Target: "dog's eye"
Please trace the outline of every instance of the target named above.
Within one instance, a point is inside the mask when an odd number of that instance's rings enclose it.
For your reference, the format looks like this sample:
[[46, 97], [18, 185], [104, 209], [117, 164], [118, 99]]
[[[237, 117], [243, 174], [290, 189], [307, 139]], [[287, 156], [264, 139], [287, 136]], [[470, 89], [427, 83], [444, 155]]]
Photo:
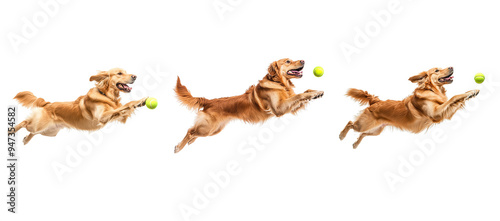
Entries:
[[122, 73], [120, 72], [118, 72], [118, 75], [122, 75]]
[[292, 62], [289, 60], [287, 60], [286, 63], [288, 63], [288, 64]]
[[435, 72], [439, 72], [438, 68], [437, 70], [436, 68]]

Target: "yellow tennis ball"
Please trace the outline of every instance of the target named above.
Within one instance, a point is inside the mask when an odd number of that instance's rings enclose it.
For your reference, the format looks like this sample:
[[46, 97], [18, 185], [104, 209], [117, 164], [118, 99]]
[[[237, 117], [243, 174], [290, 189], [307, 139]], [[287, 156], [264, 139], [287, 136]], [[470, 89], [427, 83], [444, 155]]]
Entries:
[[479, 73], [475, 75], [474, 79], [476, 83], [480, 84], [484, 82], [485, 78], [484, 74], [480, 73]]
[[313, 73], [316, 77], [320, 77], [323, 76], [324, 72], [324, 69], [322, 67], [318, 66], [314, 68]]
[[146, 102], [146, 106], [150, 109], [155, 109], [157, 107], [158, 103], [157, 99], [151, 97], [147, 99]]

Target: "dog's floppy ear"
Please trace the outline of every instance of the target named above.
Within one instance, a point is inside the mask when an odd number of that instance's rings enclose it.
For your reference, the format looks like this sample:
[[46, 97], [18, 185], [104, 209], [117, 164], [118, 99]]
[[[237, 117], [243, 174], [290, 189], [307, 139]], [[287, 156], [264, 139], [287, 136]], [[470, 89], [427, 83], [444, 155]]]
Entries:
[[100, 82], [108, 78], [109, 76], [109, 74], [105, 71], [100, 71], [99, 73], [90, 77], [89, 81], [93, 81]]
[[270, 80], [276, 82], [280, 82], [287, 88], [291, 86], [290, 84], [291, 84], [288, 79], [279, 72], [281, 72], [279, 67], [278, 65], [278, 61], [274, 61], [273, 64], [272, 62], [268, 68], [268, 73], [267, 77], [269, 81]]
[[420, 74], [410, 77], [409, 80], [410, 81], [413, 83], [416, 83], [421, 81], [427, 77], [427, 72], [425, 71], [423, 72], [420, 73]]
[[271, 79], [278, 76], [279, 70], [277, 63], [277, 61], [275, 61], [271, 63], [268, 68], [268, 75], [270, 79]]

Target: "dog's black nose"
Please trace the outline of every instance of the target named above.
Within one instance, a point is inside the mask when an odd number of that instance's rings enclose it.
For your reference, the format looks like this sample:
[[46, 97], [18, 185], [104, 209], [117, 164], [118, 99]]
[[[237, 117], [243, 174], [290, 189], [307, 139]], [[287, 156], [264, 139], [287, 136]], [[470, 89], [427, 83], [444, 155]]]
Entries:
[[135, 79], [136, 81], [137, 77], [136, 75], [132, 75], [131, 77], [134, 81]]
[[304, 60], [300, 60], [300, 62], [302, 65], [306, 63], [305, 62]]
[[452, 71], [453, 71], [453, 67], [449, 67], [448, 69]]

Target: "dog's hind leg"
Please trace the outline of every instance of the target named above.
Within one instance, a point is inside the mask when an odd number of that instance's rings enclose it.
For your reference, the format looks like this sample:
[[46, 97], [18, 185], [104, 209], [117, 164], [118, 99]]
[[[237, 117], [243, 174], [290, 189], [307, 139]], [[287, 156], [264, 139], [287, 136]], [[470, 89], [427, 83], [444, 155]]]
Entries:
[[209, 136], [213, 136], [218, 134], [224, 129], [228, 122], [220, 122], [218, 126], [217, 128], [216, 126], [216, 129], [211, 131], [209, 135]]
[[8, 133], [16, 133], [21, 129], [26, 127], [29, 123], [29, 122], [25, 120], [13, 127], [14, 128], [14, 131], [10, 131], [10, 130], [12, 127], [10, 127]]
[[353, 122], [351, 121], [349, 121], [345, 127], [341, 132], [339, 136], [340, 140], [343, 140], [349, 131], [349, 130], [353, 129]]
[[362, 133], [359, 137], [357, 141], [353, 144], [353, 149], [356, 149], [364, 137], [369, 136], [375, 136], [380, 135], [384, 128], [385, 128], [386, 124], [383, 124], [378, 127], [367, 132]]
[[175, 147], [174, 153], [177, 153], [182, 150], [187, 143], [191, 141], [195, 142], [194, 141], [197, 137], [194, 136], [194, 127], [188, 130], [185, 136], [181, 142], [177, 145]]
[[30, 142], [29, 141], [37, 134], [31, 133], [30, 134], [24, 137], [23, 140], [24, 145], [26, 145]]
[[[219, 125], [219, 128], [218, 128], [213, 132], [206, 136], [213, 136], [218, 134], [219, 133], [225, 128], [226, 124], [227, 123], [224, 123]], [[188, 145], [190, 145], [195, 142], [195, 141], [198, 137], [199, 136], [194, 136], [188, 141]]]
[[182, 141], [175, 147], [175, 149], [174, 153], [178, 153], [180, 151], [184, 148], [186, 144], [190, 144], [194, 142], [198, 137], [204, 137], [214, 135], [214, 131], [217, 132], [217, 129], [221, 127], [220, 126], [217, 122], [214, 122], [213, 118], [211, 115], [201, 112], [200, 112], [193, 127], [189, 129], [186, 135]]
[[344, 129], [340, 134], [339, 136], [340, 140], [343, 140], [349, 131], [350, 130], [352, 129], [357, 132], [363, 132], [368, 131], [380, 125], [380, 124], [374, 116], [372, 112], [370, 110], [366, 109], [357, 117], [357, 118], [355, 122], [349, 121], [347, 124]]
[[178, 153], [179, 152], [184, 148], [186, 144], [191, 144], [199, 137], [204, 137], [212, 135], [209, 131], [212, 129], [210, 128], [209, 128], [205, 125], [195, 125], [193, 128], [189, 129], [186, 135], [182, 141], [175, 147], [175, 149], [174, 153]]
[[44, 136], [46, 136], [53, 137], [57, 135], [60, 130], [60, 128], [56, 128], [58, 127], [54, 128], [50, 128], [43, 131], [39, 132], [36, 133], [32, 132], [23, 139], [24, 146], [25, 145], [27, 145], [30, 141], [36, 134], [40, 134]]
[[188, 141], [188, 145], [190, 145], [196, 141], [197, 137], [193, 137]]
[[37, 134], [43, 134], [45, 131], [50, 130], [55, 126], [54, 123], [51, 118], [44, 113], [41, 114], [38, 114], [34, 116], [36, 117], [30, 119], [25, 127], [30, 133], [30, 134], [26, 136], [23, 140], [23, 142], [25, 145]]
[[381, 125], [381, 124], [369, 109], [365, 109], [362, 114], [358, 116], [357, 120], [353, 123], [352, 129], [357, 132], [364, 132], [369, 131]]

